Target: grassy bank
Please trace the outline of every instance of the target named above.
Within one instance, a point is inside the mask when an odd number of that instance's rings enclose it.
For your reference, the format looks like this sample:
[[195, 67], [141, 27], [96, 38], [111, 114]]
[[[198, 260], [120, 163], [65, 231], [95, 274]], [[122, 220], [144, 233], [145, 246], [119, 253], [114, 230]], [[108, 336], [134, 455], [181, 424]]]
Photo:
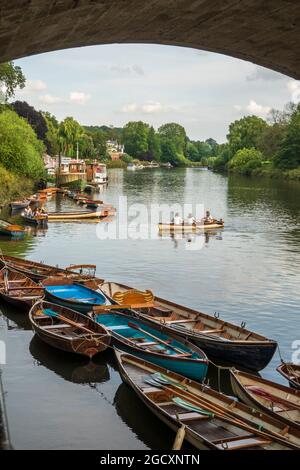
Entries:
[[[277, 169], [268, 164], [263, 166], [252, 170], [243, 175], [248, 176], [259, 176], [271, 178], [276, 179], [287, 180], [300, 181], [300, 167], [290, 170], [283, 170]], [[237, 170], [239, 169], [234, 170], [232, 169], [228, 172], [231, 174], [244, 174], [241, 172]]]
[[27, 196], [34, 191], [34, 185], [32, 181], [24, 177], [20, 177], [13, 173], [0, 166], [0, 205], [3, 205], [15, 199]]

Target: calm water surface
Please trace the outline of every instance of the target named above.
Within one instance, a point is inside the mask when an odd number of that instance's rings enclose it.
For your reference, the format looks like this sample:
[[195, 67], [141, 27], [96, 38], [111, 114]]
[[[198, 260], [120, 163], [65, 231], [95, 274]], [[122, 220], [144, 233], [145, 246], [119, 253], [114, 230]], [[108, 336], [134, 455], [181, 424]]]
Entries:
[[[109, 184], [100, 197], [117, 206], [120, 196], [127, 196], [128, 204], [141, 203], [150, 207], [150, 203], [202, 203], [217, 216], [222, 216], [227, 224], [224, 230], [185, 239], [162, 237], [152, 240], [99, 240], [96, 236], [96, 223], [49, 223], [48, 231], [30, 234], [24, 241], [0, 241], [3, 252], [63, 266], [73, 263], [97, 263], [97, 275], [108, 280], [115, 280], [143, 289], [151, 289], [158, 295], [210, 313], [220, 312], [221, 318], [237, 323], [246, 322], [247, 327], [279, 341], [281, 355], [287, 360], [291, 359], [293, 341], [300, 340], [299, 302], [300, 298], [300, 183], [223, 176], [195, 169], [177, 170], [158, 169], [137, 171], [112, 170], [109, 175]], [[108, 351], [90, 363], [83, 359], [63, 354], [46, 346], [33, 336], [26, 316], [3, 305], [0, 320], [0, 334], [7, 344], [7, 364], [4, 368], [3, 376], [12, 444], [15, 448], [62, 449], [121, 449], [170, 448], [174, 437], [143, 405], [126, 385], [122, 384], [112, 354]], [[281, 360], [277, 352], [270, 364], [260, 375], [284, 383], [275, 369]], [[76, 208], [74, 201], [59, 198], [48, 203], [49, 210], [66, 210]], [[220, 385], [223, 391], [231, 393], [226, 372], [222, 372]], [[212, 386], [219, 387], [216, 371], [211, 367], [210, 379]], [[101, 233], [107, 229], [107, 224], [101, 224]], [[118, 223], [118, 217], [111, 222], [111, 227]]]

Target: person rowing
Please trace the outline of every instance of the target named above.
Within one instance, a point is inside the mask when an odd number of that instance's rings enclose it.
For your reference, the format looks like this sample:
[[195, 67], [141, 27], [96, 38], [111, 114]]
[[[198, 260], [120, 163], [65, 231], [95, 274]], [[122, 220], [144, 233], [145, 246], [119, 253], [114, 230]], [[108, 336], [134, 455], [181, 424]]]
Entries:
[[204, 223], [209, 224], [213, 223], [214, 221], [213, 217], [211, 215], [210, 210], [206, 210], [206, 213], [204, 219]]
[[188, 218], [187, 216], [186, 224], [191, 226], [196, 224], [196, 220], [194, 216], [193, 217], [192, 213], [189, 213]]
[[175, 225], [182, 225], [183, 223], [183, 221], [178, 212], [177, 212], [172, 220], [172, 223]]

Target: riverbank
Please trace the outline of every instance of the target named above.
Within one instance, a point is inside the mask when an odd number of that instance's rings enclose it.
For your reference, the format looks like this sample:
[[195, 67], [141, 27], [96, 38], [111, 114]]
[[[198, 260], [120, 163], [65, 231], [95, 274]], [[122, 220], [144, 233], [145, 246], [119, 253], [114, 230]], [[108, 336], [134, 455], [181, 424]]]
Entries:
[[33, 192], [34, 188], [33, 182], [29, 179], [25, 177], [21, 177], [11, 172], [0, 166], [0, 205], [2, 206], [9, 203], [10, 201], [27, 196]]
[[237, 170], [231, 170], [229, 171], [225, 169], [221, 170], [222, 169], [207, 168], [215, 173], [223, 174], [227, 176], [232, 175], [237, 175], [251, 177], [264, 177], [272, 179], [280, 180], [293, 181], [300, 181], [300, 167], [295, 169], [282, 171], [282, 170], [277, 169], [269, 167], [262, 168], [258, 168], [250, 171], [246, 173], [246, 174]]

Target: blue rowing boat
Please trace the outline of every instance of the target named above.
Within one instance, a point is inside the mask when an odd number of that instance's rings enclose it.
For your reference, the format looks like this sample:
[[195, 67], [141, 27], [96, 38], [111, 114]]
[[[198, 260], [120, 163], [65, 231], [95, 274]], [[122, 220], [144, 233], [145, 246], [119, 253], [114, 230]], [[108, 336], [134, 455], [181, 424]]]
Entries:
[[172, 371], [179, 373], [194, 380], [201, 381], [206, 377], [208, 366], [208, 360], [204, 352], [199, 348], [191, 343], [185, 341], [174, 335], [166, 335], [159, 326], [156, 326], [146, 320], [137, 319], [131, 315], [127, 315], [123, 313], [95, 313], [89, 314], [94, 320], [107, 328], [112, 337], [112, 342], [120, 349], [141, 358]]
[[49, 301], [77, 311], [85, 314], [92, 311], [93, 307], [98, 306], [105, 305], [109, 303], [105, 295], [85, 286], [75, 282], [67, 278], [49, 278], [43, 281], [46, 297]]

